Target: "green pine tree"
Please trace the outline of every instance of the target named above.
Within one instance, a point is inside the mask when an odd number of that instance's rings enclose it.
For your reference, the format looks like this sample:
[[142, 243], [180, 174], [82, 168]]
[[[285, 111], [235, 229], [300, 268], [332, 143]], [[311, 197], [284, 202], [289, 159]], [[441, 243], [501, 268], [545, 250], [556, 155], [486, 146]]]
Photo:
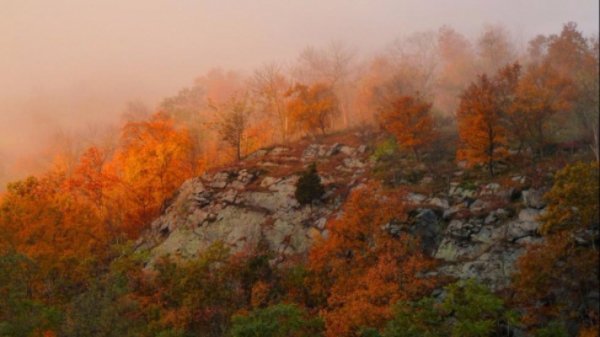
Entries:
[[324, 193], [324, 187], [321, 182], [321, 179], [317, 171], [316, 164], [312, 163], [309, 167], [307, 171], [304, 172], [298, 181], [296, 185], [295, 197], [300, 204], [303, 205], [309, 204], [316, 200], [320, 199]]

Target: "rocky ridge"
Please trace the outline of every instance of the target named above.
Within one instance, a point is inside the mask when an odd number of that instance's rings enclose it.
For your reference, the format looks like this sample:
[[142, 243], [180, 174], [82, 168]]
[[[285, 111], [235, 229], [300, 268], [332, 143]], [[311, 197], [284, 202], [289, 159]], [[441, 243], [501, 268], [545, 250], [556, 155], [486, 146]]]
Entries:
[[[221, 241], [230, 247], [233, 252], [255, 247], [261, 242], [265, 242], [282, 259], [289, 255], [304, 254], [317, 237], [327, 237], [328, 232], [325, 226], [327, 220], [338, 212], [349, 190], [366, 180], [365, 175], [369, 167], [367, 146], [359, 143], [369, 135], [358, 132], [344, 138], [346, 143], [336, 142], [335, 137], [321, 144], [301, 142], [293, 147], [281, 146], [259, 150], [234, 166], [193, 178], [185, 182], [165, 208], [163, 214], [151, 224], [151, 228], [140, 240], [139, 245], [150, 250], [153, 257], [169, 254], [191, 257], [217, 241]], [[313, 162], [317, 163], [322, 181], [327, 191], [322, 201], [302, 208], [294, 198], [295, 187], [300, 171]]]
[[[236, 252], [255, 247], [260, 243], [265, 243], [282, 259], [294, 255], [304, 255], [316, 238], [328, 238], [327, 221], [337, 216], [349, 191], [371, 179], [373, 134], [366, 132], [357, 132], [343, 138], [329, 137], [317, 144], [306, 140], [293, 146], [279, 146], [258, 151], [236, 165], [191, 179], [185, 182], [165, 208], [163, 214], [151, 224], [151, 229], [140, 239], [139, 246], [150, 250], [152, 258], [168, 254], [191, 257], [219, 240]], [[544, 188], [534, 189], [529, 187], [528, 177], [512, 176], [509, 183], [465, 184], [461, 177], [463, 172], [458, 170], [450, 179], [447, 187], [428, 194], [412, 193], [406, 195], [412, 210], [408, 221], [382, 224], [393, 235], [411, 234], [420, 236], [424, 251], [441, 262], [436, 273], [458, 278], [477, 278], [495, 290], [507, 285], [515, 268], [515, 262], [528, 244], [541, 242], [539, 215], [543, 214], [545, 206], [543, 199]], [[316, 162], [327, 192], [321, 201], [311, 206], [301, 207], [294, 198], [295, 186], [299, 172], [312, 162]], [[426, 176], [419, 184], [430, 184], [437, 178]]]

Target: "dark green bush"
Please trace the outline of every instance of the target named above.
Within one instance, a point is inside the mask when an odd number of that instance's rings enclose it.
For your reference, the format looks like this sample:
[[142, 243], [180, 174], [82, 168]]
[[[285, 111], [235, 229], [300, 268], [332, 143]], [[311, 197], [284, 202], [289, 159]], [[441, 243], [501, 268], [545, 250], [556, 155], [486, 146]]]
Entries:
[[320, 176], [318, 174], [315, 163], [312, 163], [309, 167], [302, 175], [298, 181], [296, 187], [295, 196], [298, 202], [302, 205], [310, 204], [315, 200], [319, 200], [323, 195], [325, 191], [323, 185], [322, 185]]

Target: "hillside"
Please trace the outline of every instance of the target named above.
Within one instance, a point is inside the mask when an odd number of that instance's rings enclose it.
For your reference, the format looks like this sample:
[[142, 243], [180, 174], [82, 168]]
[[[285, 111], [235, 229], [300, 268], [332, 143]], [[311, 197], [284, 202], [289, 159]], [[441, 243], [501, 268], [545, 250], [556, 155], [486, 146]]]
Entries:
[[[133, 168], [139, 174], [124, 177], [140, 183], [136, 189], [111, 173], [110, 166], [96, 166], [102, 153], [91, 148], [71, 177], [59, 171], [9, 184], [0, 209], [1, 238], [0, 285], [7, 306], [0, 306], [6, 325], [0, 324], [0, 335], [29, 337], [29, 331], [49, 326], [61, 336], [246, 336], [254, 331], [279, 331], [274, 336], [290, 336], [293, 330], [303, 336], [396, 337], [411, 329], [417, 337], [432, 329], [443, 336], [465, 336], [485, 325], [485, 336], [538, 336], [543, 333], [575, 336], [581, 331], [591, 331], [600, 301], [597, 290], [599, 229], [598, 224], [598, 167], [585, 149], [556, 147], [553, 153], [536, 156], [528, 149], [512, 152], [508, 160], [495, 160], [493, 176], [484, 165], [470, 165], [455, 158], [456, 134], [442, 131], [419, 156], [399, 146], [393, 136], [372, 126], [311, 136], [257, 150], [238, 161], [216, 167], [186, 180], [180, 173], [181, 162], [177, 156], [161, 162], [135, 161]], [[322, 189], [309, 197], [297, 198], [301, 179], [310, 176], [307, 172], [317, 173]], [[157, 154], [152, 148], [143, 147], [148, 159]], [[148, 172], [177, 173], [148, 177]], [[453, 333], [457, 322], [462, 324], [460, 333]], [[170, 188], [156, 191], [165, 182]], [[12, 333], [23, 327], [25, 333]]]
[[[56, 57], [40, 63], [64, 73], [57, 77], [36, 70], [37, 77], [15, 68], [16, 86], [31, 83], [35, 89], [21, 98], [9, 89], [6, 126], [0, 156], [0, 188], [0, 337], [600, 337], [600, 164], [599, 39], [586, 18], [583, 25], [519, 3], [480, 7], [501, 16], [518, 8], [522, 23], [512, 27], [482, 22], [487, 15], [476, 15], [477, 29], [462, 15], [478, 10], [471, 0], [449, 6], [409, 4], [402, 11], [389, 1], [329, 4], [254, 3], [244, 10], [239, 3], [195, 8], [183, 4], [131, 6], [137, 21], [109, 19], [128, 8], [93, 7], [88, 14], [52, 4], [51, 20], [34, 20], [53, 26], [37, 39], [14, 38], [17, 54], [48, 55], [55, 51], [72, 66], [57, 66]], [[54, 44], [53, 29], [66, 23], [78, 37], [78, 43]], [[136, 93], [119, 108], [93, 89], [99, 79], [104, 93]], [[564, 16], [586, 6], [564, 2], [543, 7]], [[29, 3], [25, 8], [9, 6], [9, 16], [51, 13]], [[6, 21], [15, 33], [34, 26], [19, 19]], [[132, 48], [137, 41], [155, 48], [144, 65], [144, 48]], [[136, 78], [135, 72], [152, 73], [154, 68], [171, 75]], [[413, 28], [398, 16], [404, 13], [419, 20]], [[468, 31], [455, 30], [454, 23], [435, 19], [435, 11]], [[81, 58], [98, 63], [86, 74]], [[170, 87], [165, 93], [147, 91], [147, 86]], [[89, 23], [104, 27], [89, 34], [84, 32]], [[104, 33], [118, 34], [121, 38], [103, 41]], [[64, 95], [52, 95], [55, 79]], [[81, 49], [87, 42], [95, 51]], [[120, 65], [133, 71], [115, 71]], [[319, 25], [319, 14], [328, 24]]]
[[[164, 208], [162, 215], [152, 223], [151, 229], [138, 240], [138, 248], [150, 250], [152, 259], [169, 254], [186, 258], [195, 257], [216, 242], [223, 242], [235, 252], [255, 250], [260, 243], [266, 242], [280, 262], [291, 256], [305, 256], [315, 240], [329, 238], [328, 220], [340, 217], [342, 207], [350, 191], [381, 179], [372, 172], [377, 163], [373, 155], [377, 145], [385, 136], [370, 130], [349, 132], [313, 139], [304, 139], [297, 143], [258, 150], [239, 163], [190, 179], [183, 184]], [[539, 215], [544, 214], [546, 205], [543, 196], [550, 186], [538, 183], [534, 189], [530, 176], [509, 174], [503, 177], [489, 178], [473, 182], [461, 168], [455, 166], [453, 171], [434, 176], [424, 165], [405, 160], [405, 176], [395, 175], [408, 191], [405, 201], [410, 209], [410, 218], [381, 225], [394, 235], [410, 234], [419, 236], [424, 252], [440, 261], [438, 273], [460, 279], [476, 278], [497, 291], [510, 283], [516, 259], [522, 255], [527, 245], [541, 242]], [[316, 162], [326, 193], [322, 199], [310, 206], [300, 206], [294, 197], [295, 185], [301, 172], [312, 162]], [[411, 184], [416, 172], [424, 177]]]

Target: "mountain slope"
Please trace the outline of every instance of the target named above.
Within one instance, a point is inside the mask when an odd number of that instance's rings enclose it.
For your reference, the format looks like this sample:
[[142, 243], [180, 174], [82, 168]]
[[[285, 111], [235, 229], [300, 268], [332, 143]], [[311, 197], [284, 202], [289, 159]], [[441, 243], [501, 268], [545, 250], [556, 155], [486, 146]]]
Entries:
[[[140, 248], [150, 250], [153, 259], [168, 254], [191, 258], [217, 241], [223, 242], [235, 252], [254, 248], [265, 242], [281, 261], [290, 256], [304, 256], [315, 239], [328, 237], [327, 221], [338, 215], [349, 191], [377, 178], [372, 170], [377, 164], [372, 155], [381, 135], [368, 130], [342, 133], [313, 140], [305, 139], [293, 144], [260, 150], [237, 164], [186, 181], [138, 243]], [[394, 236], [409, 233], [419, 236], [425, 251], [441, 261], [437, 273], [459, 278], [477, 278], [496, 289], [507, 286], [516, 260], [524, 251], [527, 244], [541, 242], [537, 218], [545, 206], [542, 197], [545, 186], [533, 190], [527, 176], [508, 176], [496, 181], [472, 181], [456, 166], [454, 172], [436, 175], [422, 166], [404, 160], [399, 165], [406, 165], [407, 177], [400, 177], [408, 191], [406, 201], [412, 210], [408, 221], [383, 224]], [[310, 206], [300, 206], [293, 196], [299, 172], [315, 161], [327, 193], [322, 200]], [[412, 185], [406, 180], [416, 171], [424, 177]]]

